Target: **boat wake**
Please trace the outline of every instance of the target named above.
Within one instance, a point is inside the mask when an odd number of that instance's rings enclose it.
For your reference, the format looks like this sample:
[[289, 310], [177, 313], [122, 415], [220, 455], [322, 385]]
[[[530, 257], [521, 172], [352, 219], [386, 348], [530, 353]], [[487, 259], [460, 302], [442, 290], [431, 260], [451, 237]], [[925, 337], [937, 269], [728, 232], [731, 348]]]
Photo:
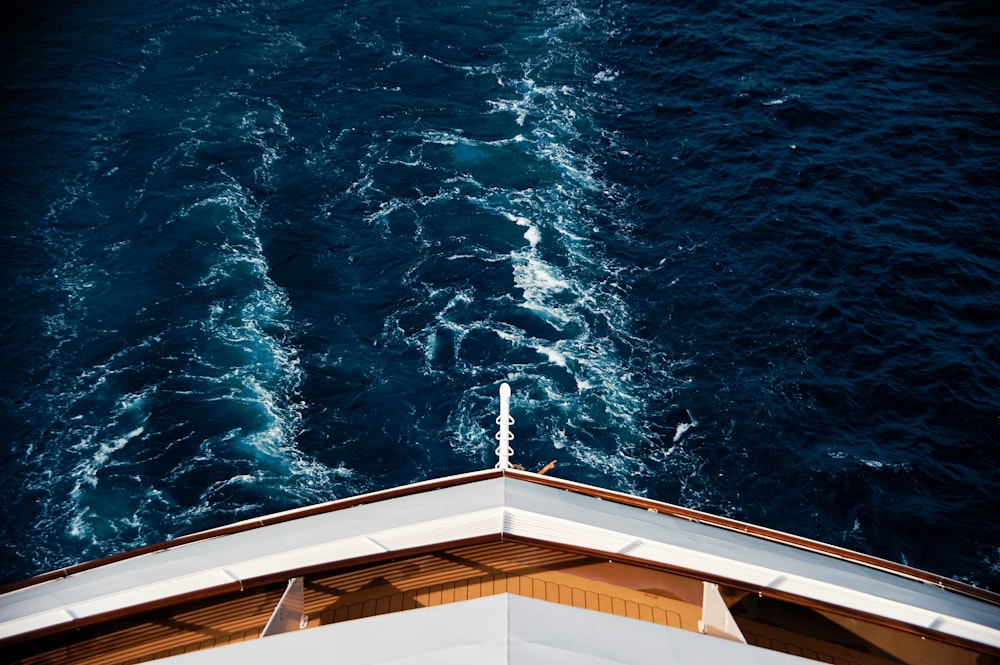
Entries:
[[[304, 407], [299, 394], [303, 376], [286, 292], [273, 281], [261, 238], [268, 214], [239, 176], [223, 167], [195, 167], [205, 152], [243, 149], [208, 139], [211, 112], [203, 125], [186, 128], [187, 138], [141, 173], [127, 173], [123, 154], [112, 149], [93, 161], [124, 164], [84, 175], [50, 211], [48, 246], [58, 265], [45, 279], [51, 285], [53, 312], [47, 315], [48, 375], [31, 396], [38, 421], [47, 423], [45, 436], [29, 445], [26, 469], [29, 490], [43, 497], [29, 527], [58, 535], [50, 546], [54, 552], [73, 551], [72, 557], [97, 556], [283, 505], [321, 500], [342, 469], [329, 469], [296, 448]], [[124, 201], [113, 193], [112, 179], [145, 183]], [[64, 561], [43, 546], [35, 554], [49, 566]], [[253, 113], [246, 113], [246, 141], [257, 141]], [[266, 173], [271, 155], [261, 150], [257, 173]], [[134, 224], [109, 227], [108, 219], [132, 217]], [[80, 543], [73, 548], [62, 545], [62, 538]]]
[[[452, 102], [480, 108], [465, 112], [464, 124], [443, 128], [424, 121], [421, 113], [397, 118], [397, 127], [370, 129], [372, 139], [365, 149], [351, 201], [340, 199], [337, 208], [365, 208], [368, 228], [385, 247], [408, 247], [400, 265], [383, 269], [405, 286], [399, 302], [386, 307], [385, 326], [373, 343], [411, 368], [421, 386], [448, 385], [459, 395], [453, 408], [427, 405], [442, 418], [430, 426], [446, 436], [453, 454], [473, 468], [492, 462], [493, 439], [489, 419], [499, 382], [508, 381], [515, 391], [514, 412], [521, 424], [522, 461], [539, 465], [556, 455], [579, 468], [585, 477], [623, 480], [635, 491], [630, 479], [642, 475], [643, 415], [650, 390], [631, 367], [640, 342], [632, 335], [624, 270], [603, 249], [603, 237], [616, 233], [622, 211], [616, 185], [603, 179], [585, 136], [597, 131], [590, 109], [603, 103], [601, 67], [589, 59], [581, 40], [604, 27], [575, 7], [562, 4], [541, 9], [538, 32], [505, 45], [505, 58], [475, 66], [423, 52], [397, 49], [394, 62], [421, 68], [426, 78], [462, 77], [465, 87], [482, 88], [483, 99]], [[387, 81], [382, 90], [407, 89]], [[418, 440], [422, 433], [412, 430], [404, 436]]]

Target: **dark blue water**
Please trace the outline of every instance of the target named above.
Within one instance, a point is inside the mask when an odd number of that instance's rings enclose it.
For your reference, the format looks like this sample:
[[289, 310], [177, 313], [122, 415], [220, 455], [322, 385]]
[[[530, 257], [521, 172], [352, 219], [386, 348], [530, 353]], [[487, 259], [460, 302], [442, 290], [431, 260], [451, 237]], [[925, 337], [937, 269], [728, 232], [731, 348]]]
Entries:
[[172, 1], [154, 4], [91, 1], [22, 8], [6, 22], [2, 70], [0, 217], [2, 244], [0, 582], [267, 512], [492, 465], [498, 385], [512, 384], [516, 460], [531, 469], [556, 458], [555, 475], [719, 513], [831, 542], [1000, 591], [1000, 92], [997, 9], [988, 2], [672, 2], [605, 0], [338, 3], [295, 0], [197, 3]]

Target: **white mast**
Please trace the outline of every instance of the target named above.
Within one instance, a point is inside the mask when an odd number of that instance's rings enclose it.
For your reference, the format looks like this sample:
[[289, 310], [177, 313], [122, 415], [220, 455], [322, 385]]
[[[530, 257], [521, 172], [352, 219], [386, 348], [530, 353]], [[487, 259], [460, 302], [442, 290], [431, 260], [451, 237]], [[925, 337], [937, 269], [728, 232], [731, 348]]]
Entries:
[[515, 423], [509, 412], [511, 392], [510, 386], [505, 382], [500, 385], [500, 415], [495, 419], [500, 428], [496, 436], [498, 445], [495, 451], [499, 459], [496, 468], [511, 469], [510, 457], [514, 452], [508, 443], [513, 439], [513, 435], [508, 428]]

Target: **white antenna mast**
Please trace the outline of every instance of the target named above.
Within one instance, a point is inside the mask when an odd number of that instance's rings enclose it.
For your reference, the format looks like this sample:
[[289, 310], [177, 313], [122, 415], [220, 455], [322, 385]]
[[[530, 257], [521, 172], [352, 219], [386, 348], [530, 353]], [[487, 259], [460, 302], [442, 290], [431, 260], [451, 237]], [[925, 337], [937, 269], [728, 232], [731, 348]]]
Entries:
[[495, 422], [501, 427], [496, 435], [498, 445], [495, 451], [499, 459], [496, 469], [511, 469], [510, 457], [514, 452], [509, 443], [514, 437], [508, 428], [515, 423], [509, 412], [510, 408], [511, 387], [505, 382], [500, 385], [500, 413]]

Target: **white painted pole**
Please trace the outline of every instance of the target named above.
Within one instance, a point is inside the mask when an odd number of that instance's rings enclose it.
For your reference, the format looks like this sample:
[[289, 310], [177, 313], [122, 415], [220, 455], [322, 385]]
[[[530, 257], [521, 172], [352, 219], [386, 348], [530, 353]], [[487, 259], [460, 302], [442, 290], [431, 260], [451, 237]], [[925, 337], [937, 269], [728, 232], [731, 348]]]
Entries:
[[498, 441], [498, 445], [495, 451], [499, 459], [496, 468], [503, 469], [507, 469], [511, 468], [510, 457], [514, 452], [508, 443], [513, 439], [513, 435], [508, 428], [515, 422], [509, 413], [510, 407], [511, 388], [506, 382], [501, 384], [500, 389], [500, 414], [495, 421], [499, 425], [500, 429], [496, 436]]

